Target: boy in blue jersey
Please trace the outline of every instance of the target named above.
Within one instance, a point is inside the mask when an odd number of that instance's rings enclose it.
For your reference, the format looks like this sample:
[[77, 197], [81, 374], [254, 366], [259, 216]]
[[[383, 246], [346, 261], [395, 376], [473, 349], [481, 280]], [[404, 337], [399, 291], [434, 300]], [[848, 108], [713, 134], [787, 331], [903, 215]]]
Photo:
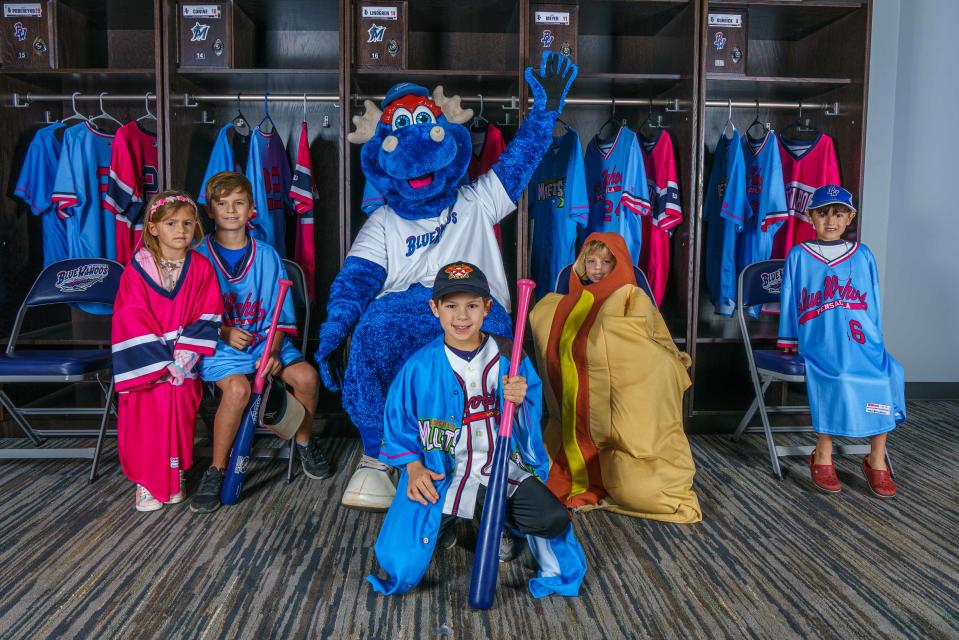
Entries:
[[882, 334], [878, 274], [874, 257], [866, 245], [844, 240], [842, 235], [856, 216], [851, 193], [836, 185], [826, 185], [816, 190], [807, 209], [818, 239], [801, 243], [790, 250], [783, 271], [781, 289], [781, 309], [778, 345], [789, 350], [797, 348], [805, 363], [808, 395], [817, 444], [807, 460], [813, 482], [821, 490], [834, 493], [841, 489], [832, 459], [833, 436], [870, 438], [870, 453], [861, 462], [862, 470], [873, 494], [882, 498], [892, 497], [897, 492], [885, 459], [887, 433], [905, 420], [904, 375], [902, 367], [885, 349]]
[[[534, 598], [551, 594], [576, 595], [586, 570], [585, 555], [575, 538], [567, 510], [544, 484], [550, 463], [540, 433], [542, 384], [527, 356], [522, 358], [517, 376], [507, 378], [511, 341], [481, 332], [484, 319], [491, 310], [492, 298], [487, 278], [476, 265], [460, 261], [439, 268], [429, 304], [445, 335], [441, 335], [413, 354], [393, 381], [387, 396], [380, 461], [404, 470], [375, 545], [375, 554], [386, 576], [369, 575], [368, 579], [376, 591], [388, 595], [414, 589], [426, 571], [435, 548], [452, 547], [456, 541], [452, 531], [456, 518], [473, 519], [486, 492], [504, 398], [517, 404], [507, 473], [506, 526], [525, 536], [540, 570], [528, 583]], [[508, 534], [500, 548], [501, 560], [515, 556]]]
[[249, 399], [251, 387], [248, 375], [253, 374], [264, 354], [270, 361], [268, 373], [283, 380], [305, 409], [305, 416], [295, 436], [297, 450], [305, 474], [312, 479], [323, 479], [332, 476], [332, 470], [321, 449], [318, 437], [310, 435], [317, 399], [318, 373], [303, 360], [301, 353], [283, 334], [296, 332], [292, 296], [286, 296], [278, 324], [280, 333], [270, 354], [263, 353], [280, 279], [288, 278], [282, 261], [273, 247], [248, 236], [246, 228], [252, 213], [253, 192], [249, 182], [241, 173], [229, 171], [214, 175], [206, 184], [207, 213], [214, 221], [217, 230], [196, 248], [214, 264], [224, 301], [224, 321], [214, 355], [203, 359], [199, 372], [202, 379], [215, 382], [222, 393], [214, 424], [212, 465], [204, 474], [199, 488], [191, 504], [191, 511], [203, 513], [216, 510], [220, 505], [219, 497], [230, 450]]

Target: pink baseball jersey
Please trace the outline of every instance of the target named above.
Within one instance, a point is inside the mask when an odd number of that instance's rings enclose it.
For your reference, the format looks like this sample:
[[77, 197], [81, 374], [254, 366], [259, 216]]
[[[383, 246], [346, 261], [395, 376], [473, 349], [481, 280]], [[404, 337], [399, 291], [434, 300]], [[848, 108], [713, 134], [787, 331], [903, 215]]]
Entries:
[[144, 130], [138, 122], [130, 122], [117, 130], [112, 147], [107, 190], [103, 200], [103, 207], [115, 216], [116, 259], [123, 264], [129, 263], [143, 233], [145, 204], [159, 191], [157, 136]]
[[840, 184], [839, 168], [833, 141], [830, 136], [821, 133], [811, 141], [792, 140], [779, 135], [779, 147], [788, 212], [777, 215], [767, 216], [763, 223], [763, 230], [777, 221], [785, 220], [775, 236], [771, 258], [784, 259], [793, 246], [816, 238], [815, 231], [806, 213], [809, 201], [817, 188], [829, 184]]
[[645, 273], [652, 289], [657, 306], [662, 304], [669, 272], [671, 230], [683, 222], [683, 216], [679, 192], [674, 147], [671, 137], [666, 131], [660, 129], [659, 134], [650, 138], [641, 137], [641, 147], [643, 151], [650, 198], [650, 212], [643, 226], [643, 239], [639, 266]]
[[296, 162], [289, 194], [297, 219], [295, 236], [294, 261], [303, 269], [306, 279], [307, 292], [311, 300], [315, 300], [315, 262], [314, 239], [314, 201], [318, 196], [313, 175], [309, 144], [308, 127], [305, 121], [301, 124], [301, 131], [298, 145]]

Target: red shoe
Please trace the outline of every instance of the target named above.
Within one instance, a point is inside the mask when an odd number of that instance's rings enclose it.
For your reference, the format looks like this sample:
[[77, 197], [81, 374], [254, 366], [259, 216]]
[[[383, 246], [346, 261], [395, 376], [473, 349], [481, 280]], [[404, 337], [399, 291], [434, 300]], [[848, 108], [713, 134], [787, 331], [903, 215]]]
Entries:
[[828, 493], [837, 493], [841, 490], [841, 486], [833, 464], [825, 465], [814, 464], [815, 449], [808, 458], [808, 464], [811, 474], [811, 478], [816, 487], [821, 490]]
[[876, 497], [883, 498], [889, 498], [895, 496], [896, 492], [896, 486], [891, 476], [889, 469], [877, 470], [871, 468], [868, 462], [868, 455], [862, 460], [862, 470], [872, 492]]

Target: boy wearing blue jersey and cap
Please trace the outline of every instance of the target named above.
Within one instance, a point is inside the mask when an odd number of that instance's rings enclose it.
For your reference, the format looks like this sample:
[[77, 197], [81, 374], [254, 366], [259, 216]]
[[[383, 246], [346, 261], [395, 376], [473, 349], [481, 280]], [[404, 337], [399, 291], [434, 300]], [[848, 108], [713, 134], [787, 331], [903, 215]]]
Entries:
[[884, 498], [895, 496], [896, 488], [886, 462], [886, 441], [888, 433], [906, 419], [904, 395], [904, 373], [902, 367], [885, 349], [882, 334], [878, 272], [873, 254], [864, 244], [843, 240], [843, 235], [857, 214], [850, 192], [838, 185], [827, 185], [815, 190], [807, 210], [818, 239], [801, 243], [790, 250], [783, 271], [778, 345], [790, 350], [796, 348], [805, 361], [807, 386], [813, 426], [818, 435], [816, 447], [808, 461], [813, 483], [821, 490], [833, 493], [840, 491], [840, 484], [832, 459], [832, 440], [834, 436], [869, 437], [871, 451], [860, 464], [873, 495]]

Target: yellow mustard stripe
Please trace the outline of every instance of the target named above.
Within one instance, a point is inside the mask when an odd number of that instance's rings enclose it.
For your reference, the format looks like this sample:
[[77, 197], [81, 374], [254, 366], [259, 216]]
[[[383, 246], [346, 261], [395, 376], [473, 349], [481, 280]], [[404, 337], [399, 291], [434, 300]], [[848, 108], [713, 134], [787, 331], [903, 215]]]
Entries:
[[577, 423], [577, 415], [576, 406], [579, 387], [579, 377], [572, 351], [573, 342], [593, 305], [594, 297], [590, 292], [584, 291], [566, 319], [559, 342], [559, 358], [563, 392], [562, 403], [562, 434], [563, 446], [571, 474], [571, 490], [568, 498], [585, 492], [588, 488], [588, 474], [584, 457], [578, 444], [576, 431]]

